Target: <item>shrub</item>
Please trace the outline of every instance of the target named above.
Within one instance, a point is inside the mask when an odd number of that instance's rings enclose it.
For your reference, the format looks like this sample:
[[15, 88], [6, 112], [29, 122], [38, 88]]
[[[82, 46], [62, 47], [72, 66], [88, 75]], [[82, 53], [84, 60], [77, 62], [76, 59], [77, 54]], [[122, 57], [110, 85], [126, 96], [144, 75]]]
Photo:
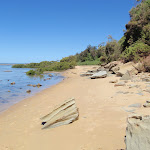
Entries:
[[101, 56], [100, 58], [100, 62], [103, 63], [107, 62], [107, 57], [105, 56]]
[[133, 44], [127, 48], [125, 50], [122, 54], [122, 57], [126, 63], [127, 62], [134, 60], [132, 61], [137, 61], [141, 59], [143, 57], [145, 57], [149, 55], [150, 53], [150, 46], [148, 46], [148, 45], [141, 42], [135, 42], [137, 43]]
[[37, 73], [33, 70], [29, 70], [29, 71], [25, 73], [28, 75], [35, 75]]
[[23, 64], [16, 64], [11, 67], [13, 68], [25, 68], [25, 65]]

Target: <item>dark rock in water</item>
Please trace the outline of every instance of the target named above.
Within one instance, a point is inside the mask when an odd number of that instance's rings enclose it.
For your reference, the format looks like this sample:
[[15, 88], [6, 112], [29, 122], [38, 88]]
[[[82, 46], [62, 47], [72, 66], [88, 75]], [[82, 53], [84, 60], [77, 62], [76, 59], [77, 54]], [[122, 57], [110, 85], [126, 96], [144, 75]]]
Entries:
[[34, 87], [36, 87], [36, 85], [31, 85]]
[[107, 77], [107, 72], [105, 71], [100, 71], [94, 74], [90, 77], [92, 79], [103, 78]]
[[46, 79], [43, 80], [46, 81]]
[[28, 84], [27, 86], [34, 86], [32, 84]]
[[16, 82], [11, 82], [11, 85], [14, 85], [15, 83]]
[[51, 77], [54, 75], [50, 74], [47, 76]]
[[136, 104], [132, 104], [127, 107], [133, 107], [140, 108], [142, 105], [139, 103], [134, 103]]
[[47, 80], [50, 80], [52, 78], [47, 78]]
[[10, 92], [12, 91], [7, 91]]
[[38, 83], [36, 86], [39, 87], [43, 86], [42, 85]]
[[126, 146], [126, 150], [150, 150], [150, 116], [148, 115], [143, 116], [141, 115], [134, 114], [134, 115], [129, 116], [127, 120], [126, 136], [125, 139]]
[[129, 71], [128, 71], [119, 79], [122, 80], [131, 80], [131, 75]]
[[25, 92], [30, 93], [31, 93], [31, 90], [28, 90]]

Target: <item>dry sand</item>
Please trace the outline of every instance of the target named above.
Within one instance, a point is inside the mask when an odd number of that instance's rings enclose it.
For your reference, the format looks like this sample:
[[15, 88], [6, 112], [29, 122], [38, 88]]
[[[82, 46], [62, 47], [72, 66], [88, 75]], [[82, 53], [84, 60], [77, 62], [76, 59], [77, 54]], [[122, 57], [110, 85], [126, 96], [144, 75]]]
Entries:
[[[146, 86], [145, 83], [136, 83], [141, 85], [141, 89], [139, 88], [133, 88], [129, 89], [128, 86], [122, 87], [114, 87], [114, 83], [109, 83], [110, 80], [117, 79], [119, 80], [119, 78], [113, 76], [102, 79], [98, 79], [92, 80], [87, 77], [80, 77], [81, 72], [84, 72], [89, 69], [93, 68], [93, 66], [83, 66], [79, 67], [76, 67], [76, 69], [69, 70], [64, 73], [66, 79], [60, 83], [35, 95], [35, 96], [28, 98], [14, 105], [6, 111], [0, 115], [0, 150], [110, 150], [125, 149], [124, 139], [126, 126], [126, 119], [128, 115], [132, 113], [124, 110], [131, 110], [135, 109], [135, 113], [150, 113], [149, 108], [129, 108], [128, 105], [136, 103], [144, 104], [145, 101], [149, 99], [149, 93], [143, 92], [145, 94], [143, 96], [136, 94]], [[71, 124], [50, 129], [41, 130], [41, 122], [40, 118], [50, 112], [54, 107], [56, 105], [71, 97], [74, 97], [76, 100], [76, 104], [79, 109], [79, 120], [78, 120]], [[129, 92], [128, 94], [124, 94], [121, 92]]]

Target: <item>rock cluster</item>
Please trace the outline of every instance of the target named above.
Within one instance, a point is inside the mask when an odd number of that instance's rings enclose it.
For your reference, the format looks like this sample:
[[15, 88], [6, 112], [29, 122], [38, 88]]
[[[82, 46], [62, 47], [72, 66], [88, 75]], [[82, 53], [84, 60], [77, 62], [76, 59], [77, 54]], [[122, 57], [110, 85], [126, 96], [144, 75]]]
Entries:
[[[138, 64], [135, 64], [131, 62], [124, 64], [122, 62], [118, 61], [114, 61], [112, 62], [111, 62], [105, 65], [101, 65], [98, 69], [93, 70], [89, 70], [86, 72], [80, 75], [80, 76], [84, 77], [85, 76], [90, 76], [91, 79], [104, 78], [112, 74], [117, 74], [115, 75], [122, 78], [119, 80], [131, 80], [133, 75], [136, 75], [138, 72], [137, 68], [136, 70]], [[148, 82], [148, 79], [147, 80]]]

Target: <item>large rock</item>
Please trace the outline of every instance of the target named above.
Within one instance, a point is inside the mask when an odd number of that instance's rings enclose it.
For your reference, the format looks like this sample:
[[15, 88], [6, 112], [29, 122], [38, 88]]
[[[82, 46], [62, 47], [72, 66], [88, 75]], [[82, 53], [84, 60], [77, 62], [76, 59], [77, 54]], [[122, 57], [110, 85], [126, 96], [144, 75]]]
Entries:
[[55, 109], [45, 116], [41, 118], [42, 122], [42, 125], [45, 125], [41, 128], [43, 129], [48, 128], [54, 128], [62, 125], [66, 125], [71, 123], [78, 119], [79, 114], [78, 111], [78, 110], [75, 104], [75, 99], [73, 98], [70, 99], [64, 102], [55, 108]]
[[129, 117], [128, 117], [127, 121], [126, 136], [125, 140], [126, 146], [126, 150], [150, 150], [150, 117], [149, 115], [143, 116], [135, 114], [133, 115]]
[[135, 63], [131, 62], [129, 62], [125, 64], [120, 64], [117, 66], [121, 69], [118, 71], [116, 71], [116, 75], [122, 77], [128, 70], [131, 74], [135, 74], [136, 71], [135, 66], [136, 66]]
[[90, 77], [92, 79], [103, 78], [107, 77], [107, 72], [105, 71], [100, 71], [94, 74]]

